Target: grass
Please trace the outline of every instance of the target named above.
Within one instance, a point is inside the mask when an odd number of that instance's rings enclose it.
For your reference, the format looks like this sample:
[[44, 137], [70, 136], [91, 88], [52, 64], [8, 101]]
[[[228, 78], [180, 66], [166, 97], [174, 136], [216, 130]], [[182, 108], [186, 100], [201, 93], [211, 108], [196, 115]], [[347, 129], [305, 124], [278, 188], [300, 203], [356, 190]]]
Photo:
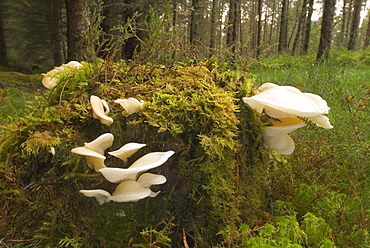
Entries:
[[17, 72], [0, 72], [0, 87], [1, 85], [0, 94], [0, 123], [9, 123], [12, 118], [18, 118], [23, 116], [26, 112], [27, 107], [26, 106], [28, 101], [33, 101], [35, 93], [42, 90], [41, 84], [41, 80], [42, 76], [38, 74], [28, 75]]

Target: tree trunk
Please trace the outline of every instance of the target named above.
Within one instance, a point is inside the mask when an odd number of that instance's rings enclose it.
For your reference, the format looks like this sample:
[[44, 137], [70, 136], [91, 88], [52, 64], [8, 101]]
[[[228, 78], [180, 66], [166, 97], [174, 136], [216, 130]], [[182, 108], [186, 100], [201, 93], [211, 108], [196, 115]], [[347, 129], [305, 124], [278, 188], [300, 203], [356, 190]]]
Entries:
[[213, 0], [212, 3], [211, 23], [211, 27], [210, 44], [210, 49], [214, 51], [216, 47], [217, 28], [218, 24], [218, 20], [220, 9], [220, 5], [219, 0]]
[[201, 8], [200, 4], [201, 0], [192, 0], [192, 7], [193, 9], [191, 13], [190, 24], [190, 35], [189, 33], [190, 44], [196, 45], [200, 45], [200, 41], [201, 37], [200, 32], [201, 19], [201, 15], [200, 12]]
[[355, 0], [354, 4], [354, 8], [353, 12], [351, 28], [349, 36], [348, 50], [352, 51], [355, 50], [356, 50], [356, 41], [360, 19], [360, 15], [362, 6], [362, 0]]
[[256, 53], [257, 59], [261, 54], [261, 43], [262, 25], [262, 8], [263, 0], [258, 0], [257, 3], [257, 13], [258, 17], [257, 28], [257, 39], [256, 44], [257, 48]]
[[297, 32], [296, 33], [294, 41], [292, 50], [292, 54], [294, 55], [297, 48], [299, 44], [300, 38], [302, 34], [303, 24], [304, 26], [304, 21], [306, 17], [307, 7], [308, 0], [303, 0], [303, 2], [301, 10], [301, 14], [298, 20]]
[[62, 19], [61, 12], [61, 1], [57, 0], [55, 0], [50, 2], [51, 6], [50, 7], [51, 9], [50, 14], [51, 12], [50, 18], [51, 24], [49, 25], [51, 38], [52, 48], [51, 46], [52, 51], [54, 66], [60, 66], [63, 62], [62, 36], [61, 23]]
[[269, 34], [269, 40], [270, 44], [275, 44], [276, 39], [276, 35], [273, 35], [273, 34], [275, 31], [275, 18], [277, 14], [276, 7], [276, 1], [273, 1], [272, 3], [272, 7], [271, 20]]
[[347, 15], [347, 0], [343, 0], [342, 12], [341, 27], [341, 34], [342, 38], [347, 38], [345, 37], [346, 31]]
[[67, 20], [67, 37], [68, 49], [67, 54], [68, 60], [75, 60], [79, 61], [87, 59], [87, 54], [86, 52], [88, 48], [86, 40], [88, 35], [88, 26], [85, 14], [85, 10], [87, 2], [86, 0], [66, 0]]
[[240, 40], [241, 17], [241, 0], [230, 0], [229, 5], [230, 6], [228, 14], [228, 20], [227, 41], [227, 46], [229, 46], [230, 47], [232, 52], [234, 52], [238, 50], [238, 43]]
[[355, 0], [346, 0], [348, 1], [348, 5], [346, 9], [347, 11], [346, 10], [345, 25], [345, 30], [344, 37], [347, 38], [349, 37], [350, 29], [351, 19], [353, 7], [353, 1]]
[[305, 30], [302, 45], [302, 53], [307, 55], [309, 46], [311, 30], [312, 20], [312, 16], [314, 8], [313, 9], [314, 0], [309, 0], [308, 5], [307, 15], [305, 25]]
[[118, 0], [104, 0], [103, 10], [103, 14], [104, 18], [101, 24], [101, 27], [103, 32], [100, 50], [99, 53], [99, 57], [106, 58], [106, 57], [119, 58], [118, 47], [121, 44], [117, 44], [118, 40], [119, 32], [111, 29], [118, 26], [121, 24], [121, 19], [119, 11], [121, 8], [121, 2]]
[[0, 65], [5, 66], [9, 65], [8, 64], [7, 52], [6, 45], [4, 27], [2, 11], [3, 11], [2, 3], [0, 1]]
[[324, 0], [324, 6], [322, 20], [321, 30], [320, 37], [320, 41], [317, 54], [316, 60], [321, 60], [323, 57], [324, 59], [328, 57], [328, 53], [330, 49], [332, 37], [333, 22], [334, 20], [335, 8], [336, 0]]
[[364, 43], [364, 48], [368, 47], [370, 44], [370, 10], [368, 10], [367, 18], [368, 18], [367, 24], [366, 35]]
[[288, 10], [289, 0], [283, 0], [282, 3], [281, 18], [280, 25], [279, 38], [278, 51], [279, 53], [283, 53], [286, 52], [287, 48], [287, 44], [288, 28]]

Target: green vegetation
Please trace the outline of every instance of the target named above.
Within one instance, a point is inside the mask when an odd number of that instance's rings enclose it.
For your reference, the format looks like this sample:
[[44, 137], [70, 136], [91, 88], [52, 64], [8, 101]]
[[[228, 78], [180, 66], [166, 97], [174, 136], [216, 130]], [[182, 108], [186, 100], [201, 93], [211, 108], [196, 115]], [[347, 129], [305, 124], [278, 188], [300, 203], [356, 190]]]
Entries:
[[[370, 243], [369, 234], [370, 176], [369, 163], [369, 121], [370, 73], [368, 66], [370, 55], [368, 50], [354, 53], [335, 50], [327, 61], [316, 63], [312, 57], [277, 56], [264, 58], [248, 67], [249, 72], [228, 69], [224, 63], [222, 67], [213, 61], [202, 64], [180, 64], [170, 67], [158, 65], [97, 60], [84, 64], [84, 68], [63, 73], [56, 88], [37, 95], [24, 112], [5, 112], [15, 117], [11, 122], [3, 120], [0, 142], [1, 160], [0, 202], [3, 207], [1, 211], [3, 240], [8, 246], [75, 247], [222, 247], [368, 247]], [[147, 147], [133, 157], [132, 161], [149, 151], [174, 150], [176, 155], [158, 169], [169, 179], [165, 185], [157, 186], [161, 193], [155, 198], [145, 199], [135, 203], [108, 203], [101, 206], [94, 199], [84, 197], [77, 192], [81, 189], [105, 188], [111, 191], [116, 185], [106, 182], [99, 174], [89, 170], [83, 158], [70, 153], [71, 149], [91, 140], [105, 132], [111, 132], [115, 138], [113, 150], [128, 142], [146, 143]], [[284, 156], [264, 148], [261, 132], [263, 126], [257, 115], [242, 102], [240, 98], [252, 94], [254, 86], [267, 82], [295, 86], [303, 91], [321, 95], [332, 109], [328, 115], [335, 129], [323, 130], [311, 124], [292, 133], [297, 148], [292, 155]], [[92, 93], [107, 101], [111, 109], [109, 116], [115, 120], [109, 128], [92, 117], [89, 97]], [[126, 118], [122, 116], [120, 105], [113, 103], [114, 99], [133, 97], [146, 102], [143, 112]], [[16, 102], [20, 91], [4, 87], [2, 103]], [[54, 157], [48, 152], [52, 145], [57, 150]]]

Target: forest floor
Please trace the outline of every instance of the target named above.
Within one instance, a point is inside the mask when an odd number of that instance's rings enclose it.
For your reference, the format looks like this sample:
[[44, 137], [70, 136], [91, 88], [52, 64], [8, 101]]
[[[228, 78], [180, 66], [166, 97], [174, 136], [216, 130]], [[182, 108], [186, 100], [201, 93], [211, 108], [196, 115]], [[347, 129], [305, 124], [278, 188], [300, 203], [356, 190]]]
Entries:
[[4, 71], [0, 72], [0, 124], [9, 120], [9, 116], [16, 117], [21, 117], [25, 112], [27, 101], [32, 101], [35, 94], [44, 90], [41, 83], [42, 75], [40, 74], [33, 74], [29, 75], [18, 72]]

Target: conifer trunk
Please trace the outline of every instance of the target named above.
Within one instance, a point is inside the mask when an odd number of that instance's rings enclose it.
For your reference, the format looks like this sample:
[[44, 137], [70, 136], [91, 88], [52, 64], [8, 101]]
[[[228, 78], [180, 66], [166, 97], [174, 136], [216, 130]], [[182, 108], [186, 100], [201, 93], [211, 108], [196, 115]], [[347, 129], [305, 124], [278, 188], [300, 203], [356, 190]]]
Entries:
[[87, 47], [86, 40], [88, 34], [88, 30], [86, 18], [85, 13], [86, 0], [66, 0], [67, 20], [67, 37], [68, 49], [67, 53], [68, 60], [85, 60], [87, 56], [86, 51]]
[[213, 51], [216, 47], [217, 27], [217, 26], [220, 9], [220, 5], [219, 0], [213, 0], [212, 3], [211, 23], [211, 30], [210, 43], [210, 47]]
[[280, 25], [279, 38], [278, 51], [279, 53], [283, 53], [286, 52], [287, 46], [287, 36], [288, 32], [287, 28], [288, 24], [288, 10], [289, 0], [283, 0], [282, 3], [281, 18]]
[[295, 37], [292, 50], [292, 54], [294, 55], [297, 48], [298, 48], [301, 35], [302, 35], [302, 31], [304, 23], [304, 21], [306, 17], [307, 8], [307, 4], [308, 0], [303, 0], [303, 4], [301, 10], [301, 14], [298, 21], [297, 31]]
[[302, 53], [307, 55], [309, 46], [311, 30], [312, 20], [313, 8], [314, 0], [309, 0], [308, 5], [307, 15], [305, 25], [305, 30], [302, 45]]
[[329, 50], [331, 45], [332, 35], [333, 23], [334, 19], [335, 9], [336, 0], [324, 0], [324, 8], [323, 12], [321, 30], [320, 37], [320, 41], [316, 59], [319, 60], [323, 58], [327, 58]]
[[362, 0], [355, 0], [354, 5], [353, 15], [352, 19], [351, 28], [349, 36], [348, 50], [352, 50], [350, 51], [356, 50], [356, 41], [359, 24], [360, 20], [360, 16], [362, 5]]
[[51, 13], [50, 17], [51, 25], [49, 25], [50, 29], [51, 40], [52, 46], [52, 51], [54, 66], [59, 66], [63, 63], [62, 48], [62, 42], [61, 21], [62, 20], [61, 13], [61, 4], [59, 0], [53, 0], [55, 1], [51, 1]]
[[228, 27], [229, 25], [227, 32], [227, 46], [229, 46], [230, 47], [232, 52], [234, 52], [239, 49], [238, 48], [238, 43], [240, 40], [241, 17], [241, 1], [239, 0], [230, 0], [230, 3], [229, 1], [230, 6], [228, 14]]
[[262, 8], [263, 0], [258, 0], [257, 3], [257, 13], [258, 17], [257, 30], [257, 47], [256, 54], [258, 58], [261, 54], [261, 45], [262, 27]]
[[370, 44], [370, 11], [369, 9], [367, 17], [368, 19], [367, 25], [366, 34], [364, 45], [364, 48], [368, 47]]
[[3, 10], [1, 2], [0, 3], [0, 65], [5, 66], [7, 66], [8, 62], [6, 44], [4, 31], [4, 27], [2, 11]]

